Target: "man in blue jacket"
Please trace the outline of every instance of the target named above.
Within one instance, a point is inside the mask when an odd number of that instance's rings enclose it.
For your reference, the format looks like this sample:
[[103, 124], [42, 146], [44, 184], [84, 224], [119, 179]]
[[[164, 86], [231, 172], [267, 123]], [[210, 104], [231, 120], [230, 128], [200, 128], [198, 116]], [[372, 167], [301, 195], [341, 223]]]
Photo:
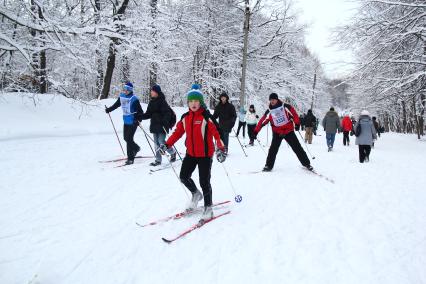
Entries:
[[142, 119], [143, 111], [139, 100], [137, 96], [133, 94], [133, 85], [131, 82], [127, 82], [123, 87], [123, 92], [119, 96], [116, 102], [110, 107], [105, 109], [106, 113], [112, 112], [116, 109], [121, 106], [123, 113], [123, 120], [124, 124], [123, 129], [123, 135], [127, 145], [127, 160], [125, 164], [129, 165], [134, 163], [134, 159], [136, 155], [140, 150], [140, 148], [134, 141], [134, 135], [139, 124]]

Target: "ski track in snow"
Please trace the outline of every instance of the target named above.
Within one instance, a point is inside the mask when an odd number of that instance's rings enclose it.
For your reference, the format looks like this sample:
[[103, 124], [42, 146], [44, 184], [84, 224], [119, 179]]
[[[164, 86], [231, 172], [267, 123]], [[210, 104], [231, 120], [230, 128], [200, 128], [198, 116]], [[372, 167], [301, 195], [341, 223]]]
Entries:
[[[235, 138], [230, 137], [230, 153], [225, 164], [233, 183], [244, 201], [227, 206], [233, 212], [208, 224], [172, 244], [165, 244], [160, 237], [173, 237], [199, 220], [197, 215], [145, 228], [136, 227], [135, 220], [144, 223], [182, 211], [188, 200], [172, 170], [168, 169], [149, 174], [151, 159], [141, 159], [130, 168], [113, 168], [117, 163], [99, 164], [100, 160], [120, 157], [121, 152], [108, 119], [101, 109], [94, 108], [89, 116], [78, 118], [74, 108], [63, 98], [40, 100], [39, 105], [22, 107], [22, 99], [5, 96], [6, 103], [0, 101], [0, 119], [5, 122], [0, 131], [0, 209], [0, 283], [199, 283], [368, 283], [426, 283], [426, 240], [425, 143], [410, 135], [384, 134], [372, 151], [370, 163], [360, 164], [357, 160], [358, 151], [351, 136], [351, 147], [341, 146], [342, 134], [336, 136], [335, 151], [327, 153], [324, 136], [316, 136], [309, 150], [317, 158], [311, 161], [316, 171], [336, 181], [332, 184], [302, 169], [294, 154], [283, 142], [272, 173], [243, 174], [263, 168], [266, 157], [258, 146], [245, 148], [247, 159]], [[212, 175], [213, 201], [233, 200], [234, 195], [222, 167], [214, 159]], [[140, 154], [149, 155], [150, 151], [142, 132], [138, 130], [135, 139], [142, 149]], [[117, 128], [121, 131], [121, 115], [119, 109], [112, 114]], [[266, 144], [266, 128], [258, 137]], [[176, 146], [182, 153], [184, 138]], [[58, 129], [68, 137], [54, 136]], [[198, 184], [198, 173], [196, 169], [193, 180]], [[144, 121], [144, 129], [150, 125]], [[185, 110], [178, 108], [178, 114]]]

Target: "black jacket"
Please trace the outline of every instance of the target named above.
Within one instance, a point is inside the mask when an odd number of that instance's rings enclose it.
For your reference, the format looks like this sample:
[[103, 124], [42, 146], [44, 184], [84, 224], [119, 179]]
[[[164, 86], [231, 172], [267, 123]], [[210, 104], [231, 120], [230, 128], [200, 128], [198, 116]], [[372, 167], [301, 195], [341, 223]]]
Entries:
[[237, 117], [235, 107], [230, 103], [229, 102], [229, 97], [226, 95], [221, 95], [221, 97], [224, 96], [228, 99], [227, 100], [225, 104], [222, 104], [222, 102], [219, 102], [217, 106], [215, 108], [213, 116], [214, 119], [219, 119], [219, 125], [222, 131], [227, 132], [231, 132], [234, 125]]
[[315, 129], [316, 125], [316, 117], [310, 112], [308, 112], [304, 119], [305, 123], [305, 127], [314, 127]]
[[146, 112], [142, 116], [143, 120], [147, 119], [151, 119], [150, 124], [150, 133], [165, 133], [164, 128], [165, 128], [168, 134], [169, 128], [168, 130], [168, 125], [171, 118], [171, 112], [170, 108], [165, 99], [164, 93], [160, 92], [157, 98], [151, 98], [147, 107]]

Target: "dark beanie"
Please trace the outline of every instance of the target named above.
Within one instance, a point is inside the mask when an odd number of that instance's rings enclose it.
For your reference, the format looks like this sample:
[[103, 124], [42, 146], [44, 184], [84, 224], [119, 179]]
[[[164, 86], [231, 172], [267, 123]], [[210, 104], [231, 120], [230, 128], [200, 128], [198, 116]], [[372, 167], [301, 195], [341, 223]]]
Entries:
[[253, 108], [254, 110], [254, 105], [253, 104], [249, 106], [249, 108]]
[[278, 95], [275, 93], [271, 93], [269, 96], [269, 100], [274, 99], [278, 100]]
[[334, 111], [335, 110], [333, 106], [332, 108], [331, 106], [330, 111]]
[[157, 85], [155, 85], [150, 89], [153, 91], [157, 93], [157, 94], [161, 94], [161, 87], [160, 86], [156, 84]]

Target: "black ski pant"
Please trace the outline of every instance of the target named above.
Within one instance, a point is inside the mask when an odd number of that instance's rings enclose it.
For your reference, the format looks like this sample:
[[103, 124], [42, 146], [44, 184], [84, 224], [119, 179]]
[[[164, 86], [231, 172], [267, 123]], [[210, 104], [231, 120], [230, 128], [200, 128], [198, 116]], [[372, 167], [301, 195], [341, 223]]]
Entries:
[[273, 132], [273, 136], [271, 146], [270, 146], [266, 162], [266, 166], [270, 167], [272, 169], [274, 165], [279, 148], [283, 138], [289, 144], [293, 151], [297, 156], [302, 165], [306, 167], [310, 165], [310, 161], [306, 153], [299, 142], [293, 130], [291, 132], [285, 135], [280, 135]]
[[345, 145], [348, 144], [348, 146], [350, 141], [349, 136], [349, 131], [343, 131], [343, 145], [347, 146]]
[[212, 158], [208, 157], [204, 157], [200, 158], [190, 156], [187, 154], [184, 158], [182, 164], [180, 174], [180, 179], [183, 184], [193, 193], [194, 193], [198, 190], [191, 176], [195, 169], [198, 164], [199, 177], [199, 181], [203, 192], [204, 200], [204, 206], [212, 206], [212, 190], [210, 181], [211, 177]]
[[359, 145], [359, 159], [360, 163], [364, 163], [365, 159], [367, 158], [369, 161], [369, 157], [371, 150], [371, 146], [369, 145]]
[[237, 129], [236, 136], [238, 136], [241, 128], [242, 128], [243, 138], [245, 138], [245, 130], [246, 122], [243, 122], [239, 121], [239, 124]]
[[247, 128], [248, 136], [250, 140], [250, 143], [253, 143], [254, 141], [254, 130], [256, 126], [256, 124], [247, 124]]
[[137, 128], [137, 124], [128, 125], [124, 124], [123, 131], [123, 137], [127, 144], [127, 156], [129, 160], [134, 160], [136, 153], [140, 148], [139, 147], [134, 141], [134, 136]]

